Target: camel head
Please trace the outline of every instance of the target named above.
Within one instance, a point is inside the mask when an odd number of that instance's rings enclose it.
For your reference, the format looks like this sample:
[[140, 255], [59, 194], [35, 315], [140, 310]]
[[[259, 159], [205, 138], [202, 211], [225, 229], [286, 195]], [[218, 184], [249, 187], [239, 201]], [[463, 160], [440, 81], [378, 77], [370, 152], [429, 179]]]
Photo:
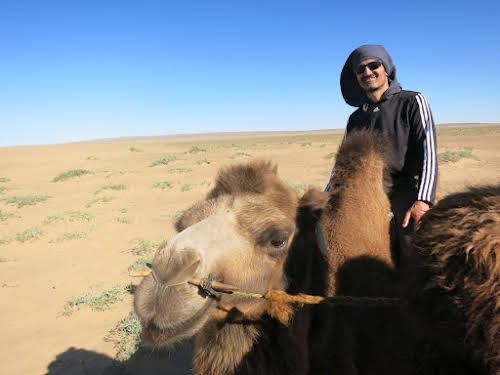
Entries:
[[[134, 303], [136, 312], [142, 322], [144, 342], [158, 346], [164, 346], [195, 334], [209, 321], [249, 321], [260, 318], [265, 312], [265, 301], [230, 295], [207, 296], [201, 288], [185, 283], [192, 277], [204, 278], [211, 273], [220, 282], [238, 286], [241, 290], [264, 294], [271, 289], [285, 290], [290, 283], [284, 268], [293, 269], [286, 261], [294, 236], [298, 230], [296, 222], [299, 200], [295, 192], [278, 178], [275, 166], [268, 162], [259, 161], [247, 164], [229, 167], [220, 171], [213, 188], [204, 199], [190, 207], [176, 223], [177, 235], [159, 248], [152, 264], [153, 273], [143, 279], [136, 292]], [[327, 197], [319, 192], [310, 192], [304, 200], [304, 205], [318, 209], [327, 202]]]

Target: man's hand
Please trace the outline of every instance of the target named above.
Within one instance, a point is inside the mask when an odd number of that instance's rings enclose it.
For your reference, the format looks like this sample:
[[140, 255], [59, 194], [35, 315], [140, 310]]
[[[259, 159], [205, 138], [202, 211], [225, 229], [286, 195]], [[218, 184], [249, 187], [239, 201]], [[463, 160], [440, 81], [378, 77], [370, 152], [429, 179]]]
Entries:
[[410, 208], [405, 215], [403, 222], [402, 227], [405, 228], [407, 227], [410, 221], [410, 218], [413, 218], [415, 223], [414, 228], [415, 230], [419, 228], [420, 222], [421, 217], [430, 209], [430, 206], [426, 203], [422, 201], [416, 201]]

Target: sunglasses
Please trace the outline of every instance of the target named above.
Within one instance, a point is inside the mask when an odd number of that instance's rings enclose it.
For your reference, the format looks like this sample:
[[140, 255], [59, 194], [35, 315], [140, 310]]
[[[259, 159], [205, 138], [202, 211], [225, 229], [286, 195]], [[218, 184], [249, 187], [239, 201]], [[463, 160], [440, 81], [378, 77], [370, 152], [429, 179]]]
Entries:
[[382, 64], [382, 62], [378, 61], [375, 61], [360, 65], [355, 69], [355, 71], [356, 74], [362, 74], [365, 70], [367, 66], [371, 71], [378, 69]]

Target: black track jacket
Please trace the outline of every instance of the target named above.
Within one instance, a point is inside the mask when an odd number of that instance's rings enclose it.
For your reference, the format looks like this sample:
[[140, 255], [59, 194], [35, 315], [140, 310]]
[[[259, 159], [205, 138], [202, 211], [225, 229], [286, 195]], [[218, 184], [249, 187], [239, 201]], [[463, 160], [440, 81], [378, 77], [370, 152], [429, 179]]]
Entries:
[[393, 158], [391, 162], [391, 172], [394, 192], [415, 192], [418, 200], [424, 201], [432, 205], [435, 199], [437, 172], [436, 141], [434, 123], [430, 109], [426, 99], [423, 94], [417, 92], [402, 90], [394, 91], [389, 89], [382, 97], [381, 101], [377, 103], [366, 103], [351, 114], [346, 129], [345, 137], [348, 137], [350, 132], [356, 129], [378, 129], [386, 136], [393, 148]]

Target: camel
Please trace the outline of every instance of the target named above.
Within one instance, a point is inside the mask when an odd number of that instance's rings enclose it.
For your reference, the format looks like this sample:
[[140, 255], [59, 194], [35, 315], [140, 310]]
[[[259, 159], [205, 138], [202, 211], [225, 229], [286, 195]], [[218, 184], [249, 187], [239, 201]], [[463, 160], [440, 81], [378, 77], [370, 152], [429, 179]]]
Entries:
[[[418, 267], [412, 275], [410, 287], [403, 287], [390, 255], [389, 222], [389, 204], [385, 191], [387, 153], [382, 136], [363, 132], [349, 137], [339, 151], [333, 188], [328, 194], [311, 189], [299, 200], [294, 192], [278, 178], [276, 168], [272, 163], [261, 161], [225, 168], [219, 173], [214, 187], [205, 198], [186, 211], [176, 224], [179, 234], [159, 248], [152, 265], [153, 272], [137, 288], [134, 301], [135, 310], [143, 324], [143, 341], [155, 346], [166, 346], [196, 334], [193, 365], [195, 374], [302, 374], [313, 373], [366, 374], [455, 373], [494, 373], [498, 352], [494, 350], [483, 359], [479, 353], [471, 354], [472, 347], [440, 345], [439, 337], [435, 339], [426, 315], [418, 309], [437, 298], [421, 293], [422, 276], [431, 266], [425, 264], [426, 253], [419, 249]], [[334, 307], [327, 305], [296, 308], [290, 324], [285, 326], [270, 315], [265, 301], [230, 295], [212, 296], [185, 282], [192, 277], [203, 277], [212, 273], [218, 281], [235, 285], [245, 290], [262, 294], [271, 289], [285, 290], [290, 293], [366, 296], [401, 296], [412, 302], [403, 308], [385, 307], [376, 310], [362, 307]], [[433, 362], [418, 345], [438, 342], [433, 348], [448, 355], [441, 363]], [[316, 233], [320, 221], [328, 255], [321, 247]], [[446, 209], [438, 205], [431, 210], [442, 213], [441, 219], [446, 222]], [[491, 348], [498, 338], [494, 331], [485, 345]], [[419, 231], [425, 240], [440, 234]], [[416, 236], [415, 249], [426, 242]], [[494, 284], [498, 287], [498, 268], [492, 271], [497, 278]], [[460, 353], [459, 361], [453, 362], [454, 353]], [[490, 329], [499, 328], [495, 320]], [[476, 333], [483, 328], [475, 325]]]

